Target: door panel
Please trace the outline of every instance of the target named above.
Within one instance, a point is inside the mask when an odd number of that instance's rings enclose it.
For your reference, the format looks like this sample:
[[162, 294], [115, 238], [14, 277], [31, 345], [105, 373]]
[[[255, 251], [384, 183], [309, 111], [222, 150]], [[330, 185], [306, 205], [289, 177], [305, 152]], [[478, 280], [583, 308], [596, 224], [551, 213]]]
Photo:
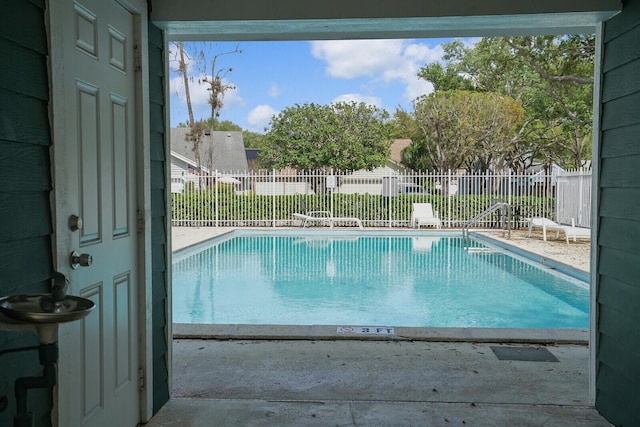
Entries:
[[130, 275], [128, 272], [116, 278], [114, 282], [115, 294], [115, 307], [114, 311], [115, 315], [115, 366], [114, 375], [116, 392], [118, 392], [133, 381], [132, 360], [130, 349], [130, 342], [135, 336], [135, 331], [131, 330], [131, 321], [132, 307], [130, 307], [130, 296], [131, 292], [130, 287]]
[[101, 233], [100, 226], [102, 218], [100, 207], [101, 186], [99, 148], [100, 133], [99, 124], [99, 88], [78, 80], [76, 96], [78, 100], [76, 116], [78, 118], [79, 132], [77, 144], [78, 148], [78, 158], [74, 159], [79, 165], [78, 183], [79, 187], [79, 214], [83, 221], [83, 225], [79, 242], [81, 246], [101, 241]]
[[[93, 286], [89, 286], [82, 291], [80, 295], [91, 300], [96, 304], [96, 308], [92, 314], [83, 321], [82, 328], [81, 340], [78, 347], [82, 352], [81, 369], [83, 381], [82, 410], [82, 419], [84, 420], [94, 413], [99, 411], [104, 405], [104, 398], [101, 384], [104, 383], [103, 375], [105, 371], [104, 366], [103, 345], [104, 341], [103, 322], [103, 291], [102, 282]], [[93, 373], [93, 375], [88, 375], [85, 373]]]
[[130, 203], [131, 198], [128, 190], [130, 181], [127, 166], [130, 162], [126, 131], [129, 127], [127, 121], [127, 100], [113, 94], [111, 96], [113, 121], [112, 126], [112, 132], [113, 168], [112, 175], [114, 182], [112, 193], [114, 197], [113, 204], [113, 213], [114, 213], [112, 234], [114, 238], [128, 235], [129, 231], [129, 224], [131, 208]]
[[[54, 66], [64, 66], [64, 118], [54, 118], [54, 123], [64, 123], [66, 138], [54, 141], [54, 153], [65, 153], [54, 156], [56, 175], [56, 237], [57, 269], [69, 278], [71, 294], [85, 296], [96, 303], [96, 309], [84, 320], [60, 327], [59, 398], [59, 425], [88, 426], [136, 426], [140, 418], [140, 398], [137, 378], [139, 361], [137, 309], [138, 301], [138, 236], [135, 227], [137, 199], [135, 180], [136, 152], [135, 106], [136, 84], [134, 65], [135, 17], [116, 0], [81, 0], [74, 2], [66, 0], [63, 5], [55, 5], [61, 16], [68, 16], [68, 26], [60, 30], [62, 37], [62, 65], [54, 61]], [[68, 255], [73, 251], [90, 254], [93, 260], [90, 266], [71, 268]], [[65, 222], [73, 214], [82, 217], [82, 229], [72, 232]]]

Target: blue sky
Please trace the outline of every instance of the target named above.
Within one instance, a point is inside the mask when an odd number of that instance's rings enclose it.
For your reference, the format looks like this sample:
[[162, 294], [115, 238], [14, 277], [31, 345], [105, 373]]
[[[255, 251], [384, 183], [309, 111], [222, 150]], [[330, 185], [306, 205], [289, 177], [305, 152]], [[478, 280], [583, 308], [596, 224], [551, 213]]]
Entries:
[[[416, 74], [420, 67], [431, 62], [440, 61], [443, 53], [440, 44], [450, 40], [436, 39], [414, 40], [361, 40], [327, 41], [186, 43], [185, 47], [192, 52], [203, 51], [208, 61], [205, 70], [195, 65], [197, 61], [192, 61], [189, 73], [193, 78], [190, 88], [195, 119], [207, 119], [210, 115], [206, 85], [197, 82], [211, 73], [211, 60], [216, 53], [233, 51], [237, 45], [244, 53], [218, 56], [216, 69], [232, 67], [225, 80], [237, 88], [226, 92], [219, 119], [232, 121], [243, 128], [256, 132], [263, 133], [273, 115], [290, 106], [307, 103], [327, 104], [338, 101], [360, 101], [386, 109], [392, 114], [398, 105], [410, 110], [412, 99], [433, 90], [430, 84], [417, 78]], [[171, 127], [187, 120], [188, 116], [182, 79], [175, 71], [177, 64], [170, 53], [171, 83]], [[469, 44], [473, 40], [463, 40]]]

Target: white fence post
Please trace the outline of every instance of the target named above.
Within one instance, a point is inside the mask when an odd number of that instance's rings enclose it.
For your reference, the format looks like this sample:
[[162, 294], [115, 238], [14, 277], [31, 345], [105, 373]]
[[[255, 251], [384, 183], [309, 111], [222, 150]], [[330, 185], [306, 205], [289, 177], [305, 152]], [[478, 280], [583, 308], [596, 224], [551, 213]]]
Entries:
[[583, 170], [581, 167], [578, 172], [578, 178], [579, 194], [578, 205], [579, 209], [578, 210], [576, 222], [579, 224], [582, 224], [583, 200]]
[[[330, 191], [330, 212], [331, 216], [335, 216], [334, 203], [334, 189], [333, 187], [329, 189]], [[327, 186], [327, 177], [326, 176], [324, 177], [325, 189]], [[333, 168], [331, 168], [330, 171], [330, 175], [333, 175]]]
[[272, 171], [272, 203], [272, 227], [275, 228], [276, 226], [276, 192], [277, 194], [276, 187], [276, 171], [274, 168]]
[[219, 191], [217, 181], [218, 173], [217, 169], [214, 175], [211, 180], [213, 182], [215, 179], [214, 189], [215, 187], [214, 198], [215, 220], [215, 226], [219, 228]]
[[590, 208], [592, 191], [591, 184], [591, 172], [581, 168], [577, 170], [568, 171], [559, 175], [558, 176], [556, 192], [556, 209], [557, 219], [562, 222], [570, 223], [570, 218], [574, 220], [576, 226], [587, 227], [591, 227], [591, 212]]
[[[390, 196], [386, 197], [387, 204], [387, 208], [388, 226], [390, 229], [392, 226], [392, 198], [393, 197]], [[389, 171], [389, 173], [388, 177], [390, 185], [391, 185], [392, 179], [391, 171]]]
[[446, 189], [447, 195], [446, 193], [446, 198], [448, 206], [448, 218], [447, 223], [448, 227], [452, 227], [452, 212], [451, 191], [450, 187], [451, 185], [451, 169], [448, 170], [447, 181], [446, 186], [442, 187]]

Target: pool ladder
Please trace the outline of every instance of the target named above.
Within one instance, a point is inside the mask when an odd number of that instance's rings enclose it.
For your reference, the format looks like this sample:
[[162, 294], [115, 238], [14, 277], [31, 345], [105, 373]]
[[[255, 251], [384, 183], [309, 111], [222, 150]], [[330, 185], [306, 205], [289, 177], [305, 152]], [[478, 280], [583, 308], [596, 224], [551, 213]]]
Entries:
[[502, 229], [507, 235], [507, 239], [510, 239], [511, 235], [511, 220], [512, 212], [510, 203], [499, 201], [497, 202], [493, 202], [489, 207], [479, 214], [464, 223], [462, 228], [463, 236], [464, 238], [468, 238], [469, 231], [469, 227], [480, 220], [497, 211], [500, 211], [500, 225]]

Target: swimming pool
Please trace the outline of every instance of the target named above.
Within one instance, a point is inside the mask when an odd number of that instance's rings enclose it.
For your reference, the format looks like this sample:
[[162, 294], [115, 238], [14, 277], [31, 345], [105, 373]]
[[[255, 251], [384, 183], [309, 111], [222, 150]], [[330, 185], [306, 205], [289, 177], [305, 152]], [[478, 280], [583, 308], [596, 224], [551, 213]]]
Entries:
[[211, 241], [205, 245], [176, 254], [173, 263], [173, 321], [177, 323], [226, 324], [351, 325], [430, 327], [558, 328], [588, 328], [589, 291], [586, 283], [551, 270], [485, 242], [465, 239], [455, 234], [396, 233], [317, 232], [309, 231], [292, 233], [240, 231]]

